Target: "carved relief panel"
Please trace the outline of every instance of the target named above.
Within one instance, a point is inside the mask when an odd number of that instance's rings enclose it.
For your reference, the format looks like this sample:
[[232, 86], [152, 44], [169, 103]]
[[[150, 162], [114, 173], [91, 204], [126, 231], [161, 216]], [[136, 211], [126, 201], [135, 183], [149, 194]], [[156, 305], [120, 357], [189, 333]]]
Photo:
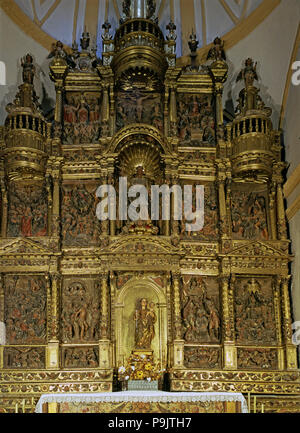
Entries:
[[184, 352], [184, 364], [186, 368], [221, 368], [221, 349], [213, 347], [185, 347]]
[[232, 231], [233, 239], [269, 240], [268, 215], [268, 211], [267, 213], [268, 205], [267, 194], [265, 186], [255, 186], [255, 190], [252, 186], [246, 184], [242, 185], [234, 186], [232, 190], [232, 199], [231, 203], [232, 215]]
[[68, 92], [65, 98], [64, 105], [64, 122], [63, 143], [68, 144], [74, 144], [93, 143], [98, 141], [100, 130], [100, 94], [91, 92], [77, 93], [79, 92]]
[[136, 88], [125, 91], [119, 91], [116, 96], [116, 129], [119, 130], [130, 124], [139, 123], [151, 124], [161, 132], [163, 132], [163, 108], [161, 94], [157, 91], [153, 91], [146, 87], [144, 88]]
[[95, 193], [97, 186], [94, 184], [75, 184], [64, 184], [62, 190], [62, 237], [65, 246], [82, 246], [97, 245], [100, 232], [100, 225], [96, 215], [97, 199]]
[[63, 343], [81, 343], [97, 341], [99, 338], [100, 312], [100, 289], [97, 280], [90, 278], [65, 278], [63, 286], [62, 298], [61, 331], [62, 339]]
[[237, 278], [234, 285], [235, 291], [235, 319], [236, 339], [238, 343], [243, 344], [268, 345], [275, 345], [277, 341], [276, 325], [272, 284], [272, 278], [260, 278], [250, 277], [248, 278]]
[[261, 349], [257, 348], [253, 349], [238, 348], [238, 367], [246, 369], [278, 369], [278, 354], [276, 349]]
[[4, 350], [4, 367], [11, 369], [40, 369], [45, 368], [45, 347], [36, 347], [32, 348], [24, 347], [6, 347]]
[[200, 94], [179, 94], [177, 99], [178, 127], [178, 132], [181, 146], [214, 146], [216, 141], [215, 128], [215, 116], [214, 99], [212, 95]]
[[[185, 213], [183, 208], [183, 213], [184, 217], [181, 224], [181, 231], [180, 235], [182, 240], [187, 240], [210, 241], [217, 240], [218, 236], [218, 214], [217, 195], [216, 190], [214, 185], [207, 183], [205, 184], [201, 182], [201, 185], [204, 185], [204, 225], [202, 231], [197, 231], [187, 230], [186, 224], [193, 224], [197, 221], [192, 219], [192, 217]], [[193, 189], [192, 196], [192, 212], [194, 213], [197, 209], [200, 210], [200, 200], [197, 204], [196, 199], [196, 185], [199, 185], [199, 181], [198, 183], [192, 184]], [[190, 183], [186, 182], [185, 185], [190, 185]]]
[[64, 348], [62, 353], [63, 363], [64, 368], [97, 368], [99, 365], [99, 351], [97, 347], [71, 347], [67, 348]]
[[47, 302], [47, 295], [45, 277], [36, 275], [5, 275], [5, 313], [6, 335], [7, 344], [43, 344], [46, 342]]
[[219, 288], [217, 279], [210, 277], [188, 276], [183, 276], [182, 306], [183, 332], [183, 336], [186, 343], [219, 343], [221, 336], [220, 304], [219, 293]]
[[11, 182], [9, 188], [8, 213], [7, 235], [10, 237], [14, 237], [47, 236], [47, 192], [45, 186], [32, 185], [22, 186]]

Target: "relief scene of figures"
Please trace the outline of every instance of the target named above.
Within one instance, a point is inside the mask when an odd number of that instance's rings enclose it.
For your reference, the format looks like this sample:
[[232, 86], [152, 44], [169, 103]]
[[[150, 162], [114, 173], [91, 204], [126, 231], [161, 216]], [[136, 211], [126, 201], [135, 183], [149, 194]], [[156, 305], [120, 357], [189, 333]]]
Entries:
[[69, 144], [92, 143], [97, 141], [99, 137], [100, 117], [100, 106], [99, 95], [91, 93], [79, 94], [67, 94], [64, 105], [64, 128], [63, 141], [65, 144]]
[[151, 125], [158, 129], [161, 132], [163, 132], [163, 109], [161, 99], [161, 94], [155, 92], [155, 93], [145, 90], [133, 89], [135, 90], [118, 92], [116, 106], [116, 129], [119, 130], [128, 125], [134, 123], [143, 123]]
[[99, 337], [100, 310], [99, 289], [96, 282], [91, 279], [86, 279], [84, 284], [80, 281], [75, 281], [71, 282], [65, 281], [65, 287], [63, 293], [62, 318], [62, 338], [65, 343], [69, 342], [76, 343], [90, 341], [96, 341]]
[[215, 118], [214, 101], [212, 96], [203, 94], [201, 95], [193, 95], [185, 94], [183, 95], [179, 95], [177, 107], [178, 121], [178, 132], [181, 146], [203, 146], [207, 147], [214, 146], [216, 142], [215, 125]]
[[238, 342], [245, 344], [276, 344], [276, 329], [274, 326], [275, 317], [274, 310], [274, 303], [272, 293], [271, 280], [267, 279], [258, 279], [253, 278], [249, 279], [241, 279], [237, 281], [236, 286], [235, 318], [236, 336]]
[[46, 283], [44, 278], [40, 276], [25, 276], [7, 275], [5, 278], [5, 312], [6, 334], [8, 344], [41, 344], [45, 343], [46, 333], [46, 306], [47, 302], [46, 289]]
[[[192, 220], [192, 219], [188, 214], [184, 212], [184, 206], [183, 209], [183, 213], [184, 217], [181, 223], [181, 228], [180, 235], [181, 239], [186, 240], [213, 240], [217, 239], [218, 233], [218, 212], [216, 191], [214, 186], [209, 185], [205, 185], [204, 192], [204, 225], [202, 231], [196, 231], [186, 230], [186, 224], [195, 224], [196, 219]], [[196, 209], [201, 209], [200, 203], [196, 203], [196, 188], [193, 184], [192, 200], [193, 204], [192, 209], [192, 213], [196, 212]]]
[[97, 244], [100, 228], [99, 221], [95, 218], [96, 210], [96, 204], [95, 187], [91, 185], [78, 185], [64, 185], [62, 192], [62, 237], [65, 245], [70, 245], [85, 246]]
[[9, 191], [8, 216], [8, 222], [7, 233], [9, 237], [14, 237], [47, 236], [47, 192], [45, 187], [31, 186], [17, 186], [11, 183]]
[[266, 199], [263, 193], [259, 194], [254, 192], [240, 191], [237, 190], [232, 192], [232, 230], [234, 239], [243, 239], [268, 240], [269, 236], [268, 231], [266, 204]]
[[218, 283], [215, 279], [207, 277], [207, 278], [193, 276], [190, 278], [186, 275], [183, 279], [183, 297], [182, 302], [183, 308], [182, 312], [184, 335], [184, 340], [188, 343], [217, 343], [220, 339], [220, 323], [219, 290]]

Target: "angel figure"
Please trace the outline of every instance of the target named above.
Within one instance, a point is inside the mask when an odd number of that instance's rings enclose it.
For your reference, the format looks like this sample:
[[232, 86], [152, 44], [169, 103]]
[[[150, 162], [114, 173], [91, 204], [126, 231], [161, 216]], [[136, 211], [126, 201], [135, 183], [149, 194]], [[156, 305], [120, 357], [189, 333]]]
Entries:
[[213, 41], [214, 45], [209, 51], [207, 56], [207, 60], [209, 60], [211, 59], [215, 61], [226, 61], [226, 56], [224, 48], [224, 41], [220, 40], [222, 39], [218, 37]]

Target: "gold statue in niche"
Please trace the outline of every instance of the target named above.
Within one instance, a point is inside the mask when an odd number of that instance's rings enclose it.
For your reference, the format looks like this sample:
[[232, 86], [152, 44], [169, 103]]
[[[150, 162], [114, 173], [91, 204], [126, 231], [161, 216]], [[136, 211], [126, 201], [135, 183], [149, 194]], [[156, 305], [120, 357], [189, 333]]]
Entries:
[[154, 302], [149, 302], [147, 299], [143, 298], [138, 301], [136, 310], [134, 318], [135, 318], [135, 349], [144, 349], [151, 350], [151, 343], [155, 336], [155, 324], [157, 319], [156, 314], [154, 310], [155, 305]]

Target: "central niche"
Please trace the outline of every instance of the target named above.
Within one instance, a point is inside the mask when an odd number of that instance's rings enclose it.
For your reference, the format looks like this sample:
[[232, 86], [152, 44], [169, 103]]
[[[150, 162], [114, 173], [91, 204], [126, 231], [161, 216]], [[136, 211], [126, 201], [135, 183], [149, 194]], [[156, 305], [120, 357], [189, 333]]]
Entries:
[[[138, 231], [142, 233], [155, 234], [161, 234], [163, 230], [161, 220], [155, 221], [151, 221], [151, 185], [164, 185], [164, 169], [160, 155], [161, 149], [154, 138], [141, 134], [130, 136], [125, 139], [118, 157], [116, 172], [118, 178], [126, 178], [128, 190], [134, 186], [144, 186], [147, 194], [148, 205], [143, 210], [138, 208], [137, 212], [140, 212], [140, 217], [137, 221], [125, 220], [116, 221], [117, 234], [127, 234]], [[128, 197], [127, 201], [128, 209], [133, 201], [139, 198], [141, 193], [137, 193], [137, 197]], [[118, 197], [117, 204], [120, 201], [119, 194], [122, 189], [117, 181], [117, 187]]]
[[162, 367], [166, 365], [167, 351], [167, 316], [165, 299], [165, 295], [162, 288], [159, 287], [149, 279], [145, 279], [139, 280], [136, 277], [124, 286], [119, 295], [115, 310], [117, 365], [123, 365], [133, 352], [153, 354], [155, 361], [161, 363]]

